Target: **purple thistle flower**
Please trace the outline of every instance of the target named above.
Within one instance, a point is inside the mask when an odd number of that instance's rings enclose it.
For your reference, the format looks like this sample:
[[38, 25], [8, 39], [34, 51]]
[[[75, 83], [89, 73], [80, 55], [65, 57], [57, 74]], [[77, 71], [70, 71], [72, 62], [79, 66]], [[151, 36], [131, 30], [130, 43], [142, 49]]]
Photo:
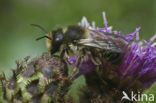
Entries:
[[139, 45], [139, 42], [133, 42], [133, 44], [131, 45], [129, 45], [131, 49], [131, 52], [129, 52], [125, 54], [124, 53], [124, 58], [123, 62], [117, 70], [119, 71], [119, 74], [123, 76], [124, 79], [125, 77], [129, 76], [133, 79], [131, 80], [138, 80], [142, 83], [142, 87], [145, 88], [147, 88], [151, 86], [156, 80], [156, 49], [155, 47], [150, 45], [150, 42], [154, 41], [154, 38], [152, 41], [148, 42], [144, 41], [146, 45], [144, 46]]
[[[156, 83], [156, 42], [153, 41], [156, 39], [156, 35], [155, 35], [148, 41], [142, 40], [144, 41], [139, 40], [139, 33], [140, 27], [133, 32], [134, 33], [127, 34], [124, 38], [129, 42], [127, 46], [130, 50], [124, 53], [123, 54], [123, 61], [119, 66], [115, 68], [115, 70], [121, 78], [121, 80], [123, 80], [127, 77], [131, 77], [131, 82], [138, 80], [137, 81], [141, 82], [142, 86], [142, 88], [149, 88], [155, 81]], [[103, 15], [104, 23], [105, 27], [101, 28], [95, 27], [95, 21], [91, 27], [90, 25], [85, 17], [84, 16], [82, 20], [79, 24], [80, 26], [85, 27], [89, 29], [95, 30], [109, 34], [111, 34], [118, 35], [123, 37], [123, 32], [119, 31], [116, 31], [112, 30], [112, 27], [107, 26], [107, 22], [106, 17], [104, 12]], [[88, 55], [88, 59], [85, 61], [83, 61], [79, 67], [79, 72], [75, 77], [85, 74], [95, 69], [96, 66], [90, 58], [90, 55]], [[73, 57], [72, 57], [68, 60], [75, 68], [76, 59], [77, 61], [77, 56]], [[110, 69], [111, 67], [105, 63], [103, 63], [103, 68], [106, 69]], [[143, 44], [144, 42], [144, 46]]]

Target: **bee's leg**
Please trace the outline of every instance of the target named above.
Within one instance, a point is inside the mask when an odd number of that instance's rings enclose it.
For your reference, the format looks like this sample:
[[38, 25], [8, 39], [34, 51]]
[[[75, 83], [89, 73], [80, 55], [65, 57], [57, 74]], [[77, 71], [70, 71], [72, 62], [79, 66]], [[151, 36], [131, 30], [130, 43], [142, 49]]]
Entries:
[[76, 65], [73, 70], [70, 76], [68, 77], [71, 79], [73, 79], [73, 77], [76, 73], [78, 70], [78, 68], [81, 62], [82, 56], [80, 56], [77, 58]]
[[60, 58], [64, 60], [64, 56], [66, 52], [68, 52], [69, 47], [67, 46], [64, 48], [63, 49], [60, 55]]
[[72, 72], [70, 76], [70, 79], [73, 79], [73, 77], [76, 73], [78, 70], [78, 68], [81, 64], [82, 60], [87, 60], [88, 59], [88, 55], [87, 57], [86, 54], [87, 49], [85, 48], [83, 48], [79, 51], [82, 51], [79, 53], [81, 53], [79, 57], [78, 57], [76, 61], [76, 65]]
[[95, 65], [101, 65], [101, 63], [100, 59], [92, 55], [91, 58], [92, 56], [92, 61], [93, 61]]
[[60, 57], [62, 60], [66, 51], [66, 49], [63, 49], [60, 55]]
[[97, 56], [95, 51], [92, 50], [94, 49], [90, 49], [92, 60], [96, 65], [100, 65], [101, 63], [101, 62]]

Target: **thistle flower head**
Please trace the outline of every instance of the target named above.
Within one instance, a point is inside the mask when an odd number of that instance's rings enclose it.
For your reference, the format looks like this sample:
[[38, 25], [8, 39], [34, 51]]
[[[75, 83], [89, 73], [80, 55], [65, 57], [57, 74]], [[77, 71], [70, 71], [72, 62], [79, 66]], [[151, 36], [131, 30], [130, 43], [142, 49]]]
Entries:
[[[123, 60], [121, 64], [114, 68], [116, 69], [112, 70], [115, 71], [120, 77], [122, 82], [126, 78], [131, 78], [131, 83], [132, 85], [134, 81], [139, 81], [141, 84], [141, 88], [149, 88], [156, 80], [156, 43], [153, 41], [156, 39], [156, 35], [153, 36], [149, 41], [141, 40], [139, 38], [139, 33], [140, 27], [136, 28], [136, 30], [132, 33], [125, 35], [127, 36], [123, 36], [124, 34], [123, 32], [119, 31], [112, 30], [112, 27], [107, 25], [107, 21], [106, 18], [105, 13], [103, 13], [104, 25], [104, 27], [102, 28], [96, 27], [94, 21], [91, 26], [85, 17], [83, 17], [81, 22], [78, 24], [81, 26], [90, 29], [102, 32], [109, 34], [112, 34], [117, 35], [122, 37], [128, 41], [128, 44], [124, 44], [126, 45], [126, 49], [128, 49], [128, 51], [123, 53]], [[83, 61], [81, 65], [79, 67], [79, 71], [78, 75], [82, 75], [87, 73], [90, 72], [95, 69], [96, 66], [95, 65], [92, 60], [91, 61], [89, 57], [87, 60], [88, 61]], [[69, 58], [69, 60], [75, 67], [74, 63], [75, 64], [77, 57], [73, 57], [75, 58]], [[109, 69], [112, 67], [104, 64], [104, 62], [103, 67], [104, 70]]]
[[[128, 96], [131, 91], [137, 92], [138, 91], [142, 92], [144, 90], [148, 88], [154, 83], [156, 82], [156, 42], [153, 41], [156, 39], [156, 35], [155, 35], [148, 41], [144, 40], [140, 40], [139, 35], [139, 31], [141, 28], [139, 27], [132, 33], [126, 35], [121, 31], [112, 30], [112, 26], [108, 26], [105, 13], [103, 13], [104, 25], [105, 26], [101, 28], [97, 27], [93, 21], [91, 26], [85, 17], [83, 17], [81, 22], [79, 24], [80, 26], [93, 30], [102, 32], [108, 34], [112, 35], [117, 35], [123, 38], [128, 42], [122, 45], [119, 44], [120, 47], [126, 51], [122, 53], [122, 62], [116, 66], [110, 65], [109, 64], [105, 59], [106, 58], [100, 58], [100, 60], [102, 64], [99, 66], [97, 66], [89, 57], [86, 61], [82, 61], [82, 62], [79, 67], [79, 73], [75, 76], [76, 78], [81, 75], [85, 76], [87, 86], [81, 89], [80, 102], [83, 103], [88, 103], [92, 102], [96, 103], [115, 102], [121, 102], [122, 95], [122, 91], [126, 91], [127, 94], [128, 92]], [[72, 57], [68, 59], [72, 65], [73, 64], [74, 67], [77, 59], [77, 57]], [[97, 52], [98, 55], [101, 52]], [[97, 67], [100, 69], [95, 68]]]
[[[131, 34], [136, 34], [136, 41], [131, 41], [132, 43], [133, 44], [129, 45], [131, 51], [125, 54], [124, 55], [124, 60], [122, 64], [117, 69], [120, 75], [124, 78], [128, 76], [129, 76], [134, 79], [131, 80], [137, 80], [141, 82], [143, 88], [147, 88], [151, 86], [156, 80], [156, 47], [154, 46], [155, 44], [153, 43], [156, 37], [156, 35], [153, 36], [148, 42], [144, 40], [143, 41], [139, 41], [139, 36], [138, 29], [136, 29], [136, 31], [134, 33], [130, 34], [125, 37], [126, 38], [130, 40], [131, 38], [131, 40], [133, 39], [133, 35]], [[140, 44], [140, 43], [144, 43], [145, 45]]]

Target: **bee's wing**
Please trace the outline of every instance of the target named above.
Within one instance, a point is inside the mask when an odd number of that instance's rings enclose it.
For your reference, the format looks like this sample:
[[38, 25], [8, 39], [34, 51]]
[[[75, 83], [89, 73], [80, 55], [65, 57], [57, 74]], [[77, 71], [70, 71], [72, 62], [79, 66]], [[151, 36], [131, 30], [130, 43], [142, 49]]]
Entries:
[[118, 47], [111, 42], [103, 41], [98, 41], [100, 40], [96, 41], [98, 40], [86, 39], [81, 39], [79, 42], [79, 44], [86, 46], [88, 46], [102, 49], [107, 50], [114, 52], [123, 52], [121, 48]]
[[93, 47], [102, 49], [107, 50], [114, 52], [123, 52], [127, 51], [128, 48], [127, 47], [128, 42], [122, 37], [115, 34], [106, 34], [102, 32], [97, 31], [89, 30], [89, 33], [90, 37], [86, 39], [80, 39], [78, 43], [81, 45]]

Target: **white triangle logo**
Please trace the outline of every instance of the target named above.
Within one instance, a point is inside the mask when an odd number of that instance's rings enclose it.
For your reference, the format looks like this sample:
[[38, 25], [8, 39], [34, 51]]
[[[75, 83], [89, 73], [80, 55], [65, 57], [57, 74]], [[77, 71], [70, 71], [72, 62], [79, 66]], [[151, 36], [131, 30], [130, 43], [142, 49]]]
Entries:
[[128, 97], [128, 96], [124, 90], [123, 92], [122, 92], [124, 96], [122, 97], [121, 101], [124, 99], [126, 99], [130, 101], [132, 100]]

